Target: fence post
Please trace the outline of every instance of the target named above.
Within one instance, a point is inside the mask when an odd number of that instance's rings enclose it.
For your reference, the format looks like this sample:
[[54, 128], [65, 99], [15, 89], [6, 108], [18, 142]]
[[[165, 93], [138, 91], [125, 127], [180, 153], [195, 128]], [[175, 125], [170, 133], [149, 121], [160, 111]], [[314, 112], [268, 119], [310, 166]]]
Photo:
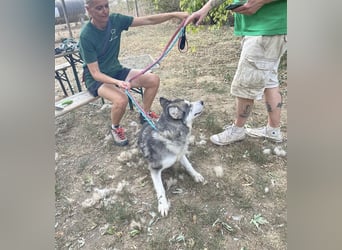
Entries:
[[73, 38], [73, 35], [71, 30], [70, 25], [68, 18], [67, 13], [65, 2], [66, 1], [62, 0], [62, 8], [64, 15], [65, 20], [68, 27], [69, 32], [70, 36], [70, 38]]
[[135, 2], [135, 6], [137, 15], [139, 18], [139, 14], [138, 7], [137, 0], [133, 1]]

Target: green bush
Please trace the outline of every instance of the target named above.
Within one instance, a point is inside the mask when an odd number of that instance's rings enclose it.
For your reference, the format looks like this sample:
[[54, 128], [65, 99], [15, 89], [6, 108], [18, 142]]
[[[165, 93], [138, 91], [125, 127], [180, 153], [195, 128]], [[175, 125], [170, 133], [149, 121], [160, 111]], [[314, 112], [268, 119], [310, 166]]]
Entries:
[[[186, 11], [190, 14], [200, 9], [208, 0], [153, 0], [154, 7], [156, 11], [162, 12], [181, 11]], [[233, 1], [231, 0], [226, 0], [219, 6], [214, 8], [208, 13], [207, 17], [203, 20], [202, 24], [207, 25], [213, 25], [219, 27], [225, 25], [228, 21], [228, 11], [224, 8]]]
[[[232, 0], [227, 0], [217, 7], [213, 8], [208, 14], [206, 18], [203, 20], [202, 24], [209, 25], [214, 25], [220, 27], [226, 24], [228, 20], [228, 11], [224, 9], [228, 4], [232, 2]], [[192, 13], [200, 9], [207, 1], [208, 0], [180, 0], [180, 6], [181, 10], [186, 11], [190, 13]]]
[[154, 5], [155, 9], [156, 10], [160, 12], [167, 12], [180, 11], [180, 0], [153, 0]]

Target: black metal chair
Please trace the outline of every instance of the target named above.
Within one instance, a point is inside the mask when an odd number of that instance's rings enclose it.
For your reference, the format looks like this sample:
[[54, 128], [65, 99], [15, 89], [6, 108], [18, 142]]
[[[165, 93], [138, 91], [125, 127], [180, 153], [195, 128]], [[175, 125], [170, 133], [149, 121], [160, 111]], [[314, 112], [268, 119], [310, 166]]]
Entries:
[[67, 62], [59, 65], [57, 65], [55, 67], [55, 79], [59, 81], [60, 85], [65, 96], [69, 96], [64, 85], [66, 82], [73, 96], [75, 92], [74, 91], [67, 74], [67, 69], [72, 66]]

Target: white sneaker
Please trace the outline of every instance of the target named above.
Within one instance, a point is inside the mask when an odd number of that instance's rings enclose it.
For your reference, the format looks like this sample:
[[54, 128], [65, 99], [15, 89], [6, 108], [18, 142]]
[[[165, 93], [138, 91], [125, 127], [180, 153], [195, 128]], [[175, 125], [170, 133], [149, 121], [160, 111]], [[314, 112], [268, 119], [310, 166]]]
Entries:
[[282, 142], [283, 138], [282, 134], [279, 127], [278, 128], [274, 128], [267, 126], [263, 126], [265, 127], [255, 128], [246, 128], [246, 134], [252, 137], [264, 137], [271, 140], [275, 142]]
[[218, 134], [212, 135], [210, 138], [211, 142], [217, 145], [223, 146], [231, 143], [245, 139], [245, 130], [242, 126], [242, 128], [238, 127], [233, 124], [234, 125], [229, 125], [224, 127], [224, 131]]

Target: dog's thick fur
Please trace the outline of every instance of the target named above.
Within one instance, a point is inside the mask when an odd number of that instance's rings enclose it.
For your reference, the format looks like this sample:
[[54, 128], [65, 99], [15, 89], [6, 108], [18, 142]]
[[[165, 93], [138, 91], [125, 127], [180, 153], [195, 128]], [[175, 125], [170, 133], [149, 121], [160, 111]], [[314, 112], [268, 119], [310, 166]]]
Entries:
[[161, 174], [163, 170], [172, 166], [179, 160], [186, 170], [193, 178], [197, 182], [203, 182], [204, 180], [203, 176], [194, 169], [186, 156], [193, 120], [200, 115], [203, 109], [204, 105], [202, 101], [190, 102], [182, 99], [168, 100], [162, 97], [160, 99], [160, 103], [163, 109], [159, 119], [156, 123], [156, 130], [146, 122], [140, 132], [138, 140], [138, 145], [144, 156], [148, 161], [152, 179], [155, 190], [156, 190], [158, 202], [158, 209], [162, 216], [166, 216], [168, 213], [170, 205], [166, 197]]

